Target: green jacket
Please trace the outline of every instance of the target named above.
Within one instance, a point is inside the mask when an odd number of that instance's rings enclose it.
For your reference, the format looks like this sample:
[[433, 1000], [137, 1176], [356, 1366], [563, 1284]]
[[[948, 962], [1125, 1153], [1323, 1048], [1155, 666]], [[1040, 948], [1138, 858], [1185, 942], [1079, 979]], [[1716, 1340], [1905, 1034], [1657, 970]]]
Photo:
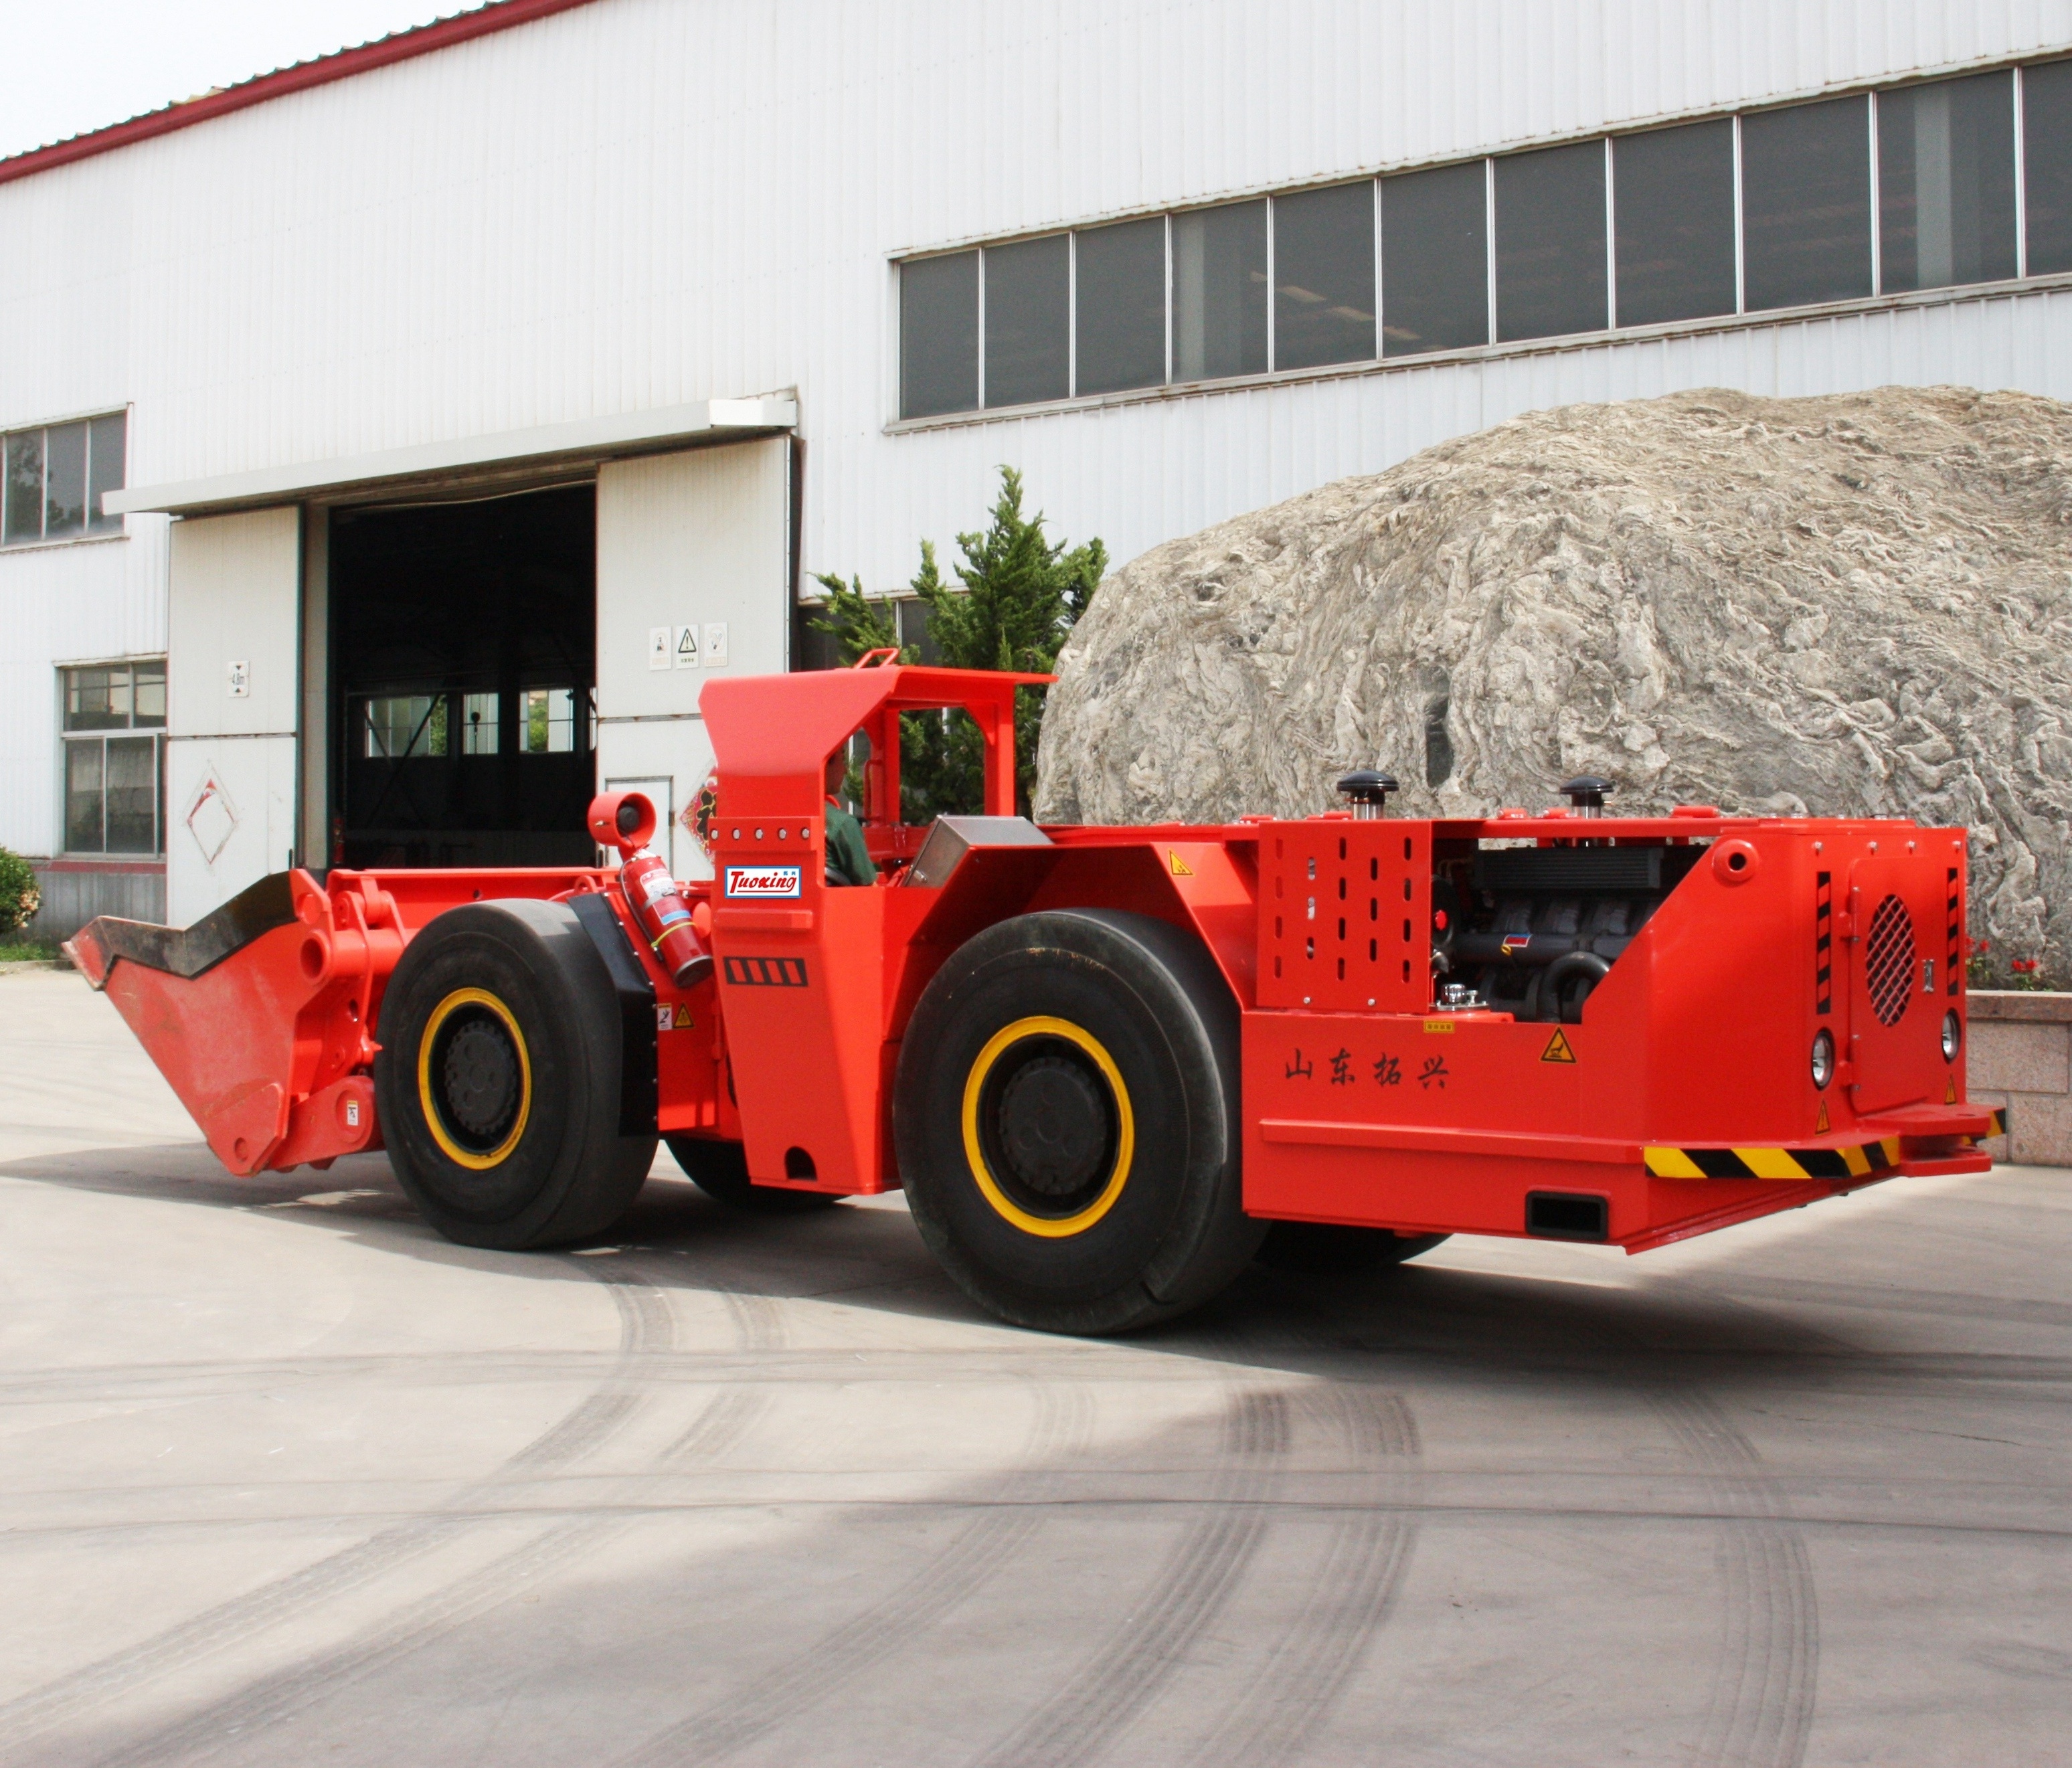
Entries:
[[875, 884], [878, 873], [869, 854], [860, 824], [855, 818], [830, 796], [825, 811], [828, 866], [832, 874], [844, 883], [857, 886]]

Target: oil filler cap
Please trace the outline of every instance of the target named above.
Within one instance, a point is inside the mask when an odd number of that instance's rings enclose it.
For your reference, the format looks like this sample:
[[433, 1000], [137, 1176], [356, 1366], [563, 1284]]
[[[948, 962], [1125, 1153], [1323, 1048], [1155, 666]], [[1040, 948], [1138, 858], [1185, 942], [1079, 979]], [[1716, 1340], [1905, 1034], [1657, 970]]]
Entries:
[[1347, 801], [1355, 820], [1378, 819], [1384, 815], [1387, 795], [1400, 790], [1399, 782], [1393, 775], [1376, 771], [1363, 770], [1347, 773], [1337, 781], [1337, 791]]
[[1613, 783], [1600, 776], [1586, 775], [1574, 777], [1560, 786], [1560, 791], [1569, 799], [1573, 815], [1579, 817], [1598, 817], [1602, 816], [1605, 796], [1614, 789]]

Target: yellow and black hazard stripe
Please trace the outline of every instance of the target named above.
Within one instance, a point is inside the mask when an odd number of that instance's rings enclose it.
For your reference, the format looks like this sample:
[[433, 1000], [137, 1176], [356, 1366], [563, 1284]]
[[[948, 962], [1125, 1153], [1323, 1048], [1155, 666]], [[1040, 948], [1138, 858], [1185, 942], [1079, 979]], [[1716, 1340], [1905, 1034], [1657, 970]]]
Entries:
[[[1795, 1181], [1862, 1178], [1895, 1168], [1901, 1161], [1901, 1140], [1895, 1136], [1864, 1144], [1823, 1149], [1790, 1149], [1775, 1147], [1703, 1148], [1646, 1146], [1643, 1150], [1645, 1169], [1651, 1177], [1673, 1179], [1743, 1178]], [[2008, 1113], [2004, 1107], [1991, 1111], [1988, 1128], [1977, 1141], [2006, 1134]]]

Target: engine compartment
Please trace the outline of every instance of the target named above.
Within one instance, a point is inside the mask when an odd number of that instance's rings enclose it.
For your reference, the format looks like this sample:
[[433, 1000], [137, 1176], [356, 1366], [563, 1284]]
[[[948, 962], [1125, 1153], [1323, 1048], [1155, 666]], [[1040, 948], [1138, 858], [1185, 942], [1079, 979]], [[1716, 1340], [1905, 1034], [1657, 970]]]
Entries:
[[1588, 996], [1706, 850], [1700, 845], [1484, 847], [1436, 865], [1433, 882], [1433, 972], [1437, 1005], [1453, 1009], [1482, 1008], [1534, 1022], [1579, 1022]]

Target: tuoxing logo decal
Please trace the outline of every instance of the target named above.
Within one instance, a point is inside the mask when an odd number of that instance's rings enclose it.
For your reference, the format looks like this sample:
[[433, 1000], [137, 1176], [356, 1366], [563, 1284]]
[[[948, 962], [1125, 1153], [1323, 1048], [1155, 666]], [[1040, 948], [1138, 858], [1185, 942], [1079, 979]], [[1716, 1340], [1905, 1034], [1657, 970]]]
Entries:
[[800, 894], [801, 868], [796, 865], [730, 865], [726, 868], [725, 894], [730, 899], [797, 898]]

